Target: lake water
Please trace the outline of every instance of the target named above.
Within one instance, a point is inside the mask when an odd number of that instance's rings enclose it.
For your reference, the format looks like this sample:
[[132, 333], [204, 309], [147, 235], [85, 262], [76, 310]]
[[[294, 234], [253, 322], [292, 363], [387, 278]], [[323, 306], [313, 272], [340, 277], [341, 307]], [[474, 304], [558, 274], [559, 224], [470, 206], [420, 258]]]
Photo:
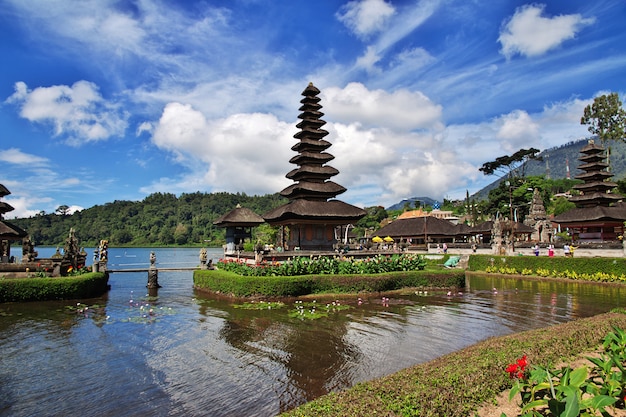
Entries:
[[[622, 305], [626, 292], [620, 287], [477, 278], [460, 294], [449, 296], [443, 292], [390, 297], [389, 302], [377, 296], [363, 297], [361, 304], [355, 296], [337, 300], [350, 308], [313, 321], [289, 317], [298, 300], [289, 300], [283, 309], [249, 310], [238, 308], [241, 302], [210, 296], [193, 291], [192, 271], [160, 272], [157, 297], [147, 296], [147, 273], [112, 273], [110, 279], [111, 290], [104, 298], [56, 302], [0, 304], [0, 416], [58, 415], [140, 416], [272, 416], [329, 392], [342, 389], [460, 349], [487, 338], [555, 324], [601, 313]], [[114, 249], [109, 250], [109, 269], [149, 267], [149, 249]], [[158, 267], [193, 266], [199, 264], [199, 249], [154, 249]], [[55, 252], [55, 248], [37, 248], [42, 258]], [[217, 262], [222, 250], [209, 250], [209, 257]], [[91, 306], [87, 311], [77, 311], [77, 302]]]

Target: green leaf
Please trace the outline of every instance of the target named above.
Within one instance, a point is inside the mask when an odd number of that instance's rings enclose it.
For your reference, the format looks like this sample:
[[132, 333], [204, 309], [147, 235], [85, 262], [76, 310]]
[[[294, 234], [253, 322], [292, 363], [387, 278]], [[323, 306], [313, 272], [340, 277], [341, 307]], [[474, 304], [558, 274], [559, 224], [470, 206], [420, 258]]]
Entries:
[[536, 400], [528, 403], [522, 408], [521, 412], [524, 413], [531, 409], [538, 407], [542, 407], [548, 405], [548, 400], [544, 399], [539, 399], [541, 400]]
[[583, 366], [576, 369], [570, 373], [570, 385], [573, 386], [578, 387], [578, 388], [584, 383], [588, 376], [588, 372], [587, 367]]
[[579, 416], [580, 412], [580, 407], [578, 395], [577, 396], [575, 392], [568, 395], [565, 401], [565, 408], [563, 412], [560, 416], [563, 417], [575, 417]]
[[596, 410], [603, 410], [604, 407], [609, 406], [615, 403], [617, 400], [616, 398], [605, 395], [600, 395], [589, 399], [590, 407]]

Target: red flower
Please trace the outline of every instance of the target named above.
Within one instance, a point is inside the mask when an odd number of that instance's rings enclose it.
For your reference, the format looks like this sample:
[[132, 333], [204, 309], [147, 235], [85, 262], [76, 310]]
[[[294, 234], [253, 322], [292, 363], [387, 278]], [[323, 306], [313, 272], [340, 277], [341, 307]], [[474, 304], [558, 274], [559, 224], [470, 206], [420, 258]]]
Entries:
[[517, 360], [516, 363], [511, 364], [506, 368], [506, 372], [510, 374], [510, 378], [516, 378], [521, 379], [524, 377], [524, 373], [528, 364], [527, 356], [525, 355]]
[[517, 365], [521, 368], [522, 372], [528, 365], [527, 357], [525, 354], [524, 356], [517, 360]]

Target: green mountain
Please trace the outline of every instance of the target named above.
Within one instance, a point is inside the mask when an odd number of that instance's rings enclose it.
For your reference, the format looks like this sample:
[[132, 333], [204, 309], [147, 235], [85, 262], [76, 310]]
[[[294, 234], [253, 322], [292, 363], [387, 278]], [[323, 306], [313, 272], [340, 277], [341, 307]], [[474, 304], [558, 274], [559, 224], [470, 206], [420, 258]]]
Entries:
[[109, 240], [111, 246], [152, 246], [175, 245], [193, 245], [212, 246], [224, 243], [225, 229], [214, 226], [213, 222], [234, 208], [239, 204], [261, 215], [287, 201], [277, 193], [263, 196], [249, 196], [244, 193], [198, 193], [183, 194], [178, 197], [169, 193], [153, 193], [141, 201], [116, 201], [102, 205], [98, 205], [69, 215], [60, 213], [48, 214], [39, 214], [34, 217], [10, 220], [15, 224], [27, 231], [36, 245], [63, 246], [70, 229], [74, 229], [82, 247], [96, 246], [101, 239]]
[[[562, 179], [568, 177], [568, 166], [569, 168], [569, 177], [573, 179], [582, 172], [578, 167], [581, 163], [578, 158], [580, 157], [580, 150], [587, 144], [589, 139], [580, 139], [582, 140], [573, 141], [563, 145], [545, 150], [538, 155], [542, 159], [538, 161], [533, 160], [526, 163], [523, 169], [525, 176], [545, 176], [552, 179]], [[613, 181], [624, 179], [626, 176], [626, 142], [622, 141], [615, 141], [608, 144], [610, 156], [610, 169], [614, 174]], [[489, 191], [497, 186], [501, 178], [497, 178], [496, 180], [476, 193], [471, 197], [477, 200], [484, 200], [488, 198]]]

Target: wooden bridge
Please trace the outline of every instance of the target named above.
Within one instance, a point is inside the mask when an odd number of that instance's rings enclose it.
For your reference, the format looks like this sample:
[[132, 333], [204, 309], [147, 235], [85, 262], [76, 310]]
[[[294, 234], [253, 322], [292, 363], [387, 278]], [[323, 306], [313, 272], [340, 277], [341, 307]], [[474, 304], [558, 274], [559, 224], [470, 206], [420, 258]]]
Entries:
[[[153, 267], [158, 271], [190, 271], [198, 270], [202, 269], [198, 266], [188, 267], [181, 266], [177, 267]], [[151, 269], [148, 267], [139, 267], [141, 268], [115, 269], [107, 269], [107, 272], [112, 273], [116, 273], [139, 272], [147, 272]]]

